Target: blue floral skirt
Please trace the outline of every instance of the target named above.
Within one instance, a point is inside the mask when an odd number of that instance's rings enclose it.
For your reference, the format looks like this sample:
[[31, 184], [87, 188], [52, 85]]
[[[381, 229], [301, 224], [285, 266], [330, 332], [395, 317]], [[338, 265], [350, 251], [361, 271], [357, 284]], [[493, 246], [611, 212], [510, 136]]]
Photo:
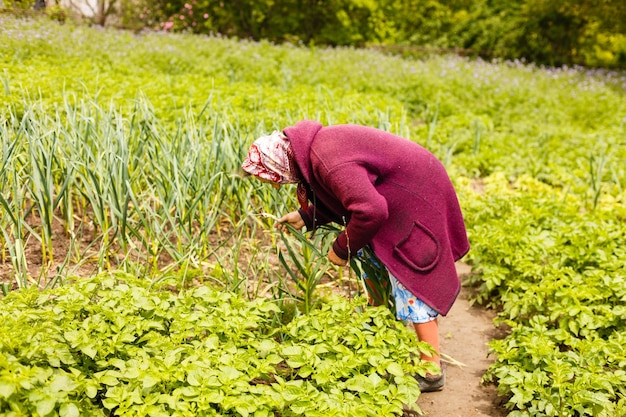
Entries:
[[426, 323], [435, 320], [438, 316], [437, 312], [413, 294], [399, 281], [391, 274], [389, 274], [390, 281], [392, 285], [392, 293], [395, 301], [396, 315], [398, 320], [407, 321], [413, 323]]
[[[394, 276], [387, 270], [390, 282], [392, 286], [392, 293], [395, 303], [396, 316], [398, 320], [413, 323], [426, 323], [435, 320], [439, 314], [433, 309], [412, 293]], [[375, 256], [366, 255], [363, 250], [359, 250], [358, 255], [364, 258], [366, 262], [369, 262], [379, 267], [383, 263]], [[363, 278], [368, 278], [367, 274], [363, 273]]]

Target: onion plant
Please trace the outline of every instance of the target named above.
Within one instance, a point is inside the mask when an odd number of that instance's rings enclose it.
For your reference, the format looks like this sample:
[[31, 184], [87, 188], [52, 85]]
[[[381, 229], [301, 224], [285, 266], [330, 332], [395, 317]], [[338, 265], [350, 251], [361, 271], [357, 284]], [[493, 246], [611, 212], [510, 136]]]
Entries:
[[[128, 110], [101, 104], [97, 98], [86, 99], [67, 94], [51, 113], [38, 102], [25, 103], [21, 118], [14, 112], [2, 127], [13, 141], [3, 142], [3, 200], [3, 225], [4, 253], [9, 253], [21, 287], [28, 285], [28, 262], [24, 253], [36, 242], [40, 242], [43, 265], [40, 273], [44, 285], [61, 282], [64, 276], [81, 271], [99, 272], [116, 268], [151, 279], [175, 276], [183, 280], [196, 278], [199, 270], [216, 277], [224, 288], [255, 294], [270, 293], [276, 298], [300, 299], [308, 312], [314, 304], [317, 284], [328, 272], [324, 251], [315, 247], [325, 244], [320, 236], [309, 242], [303, 235], [296, 239], [273, 232], [267, 213], [281, 214], [293, 209], [295, 199], [291, 185], [278, 190], [243, 176], [239, 164], [252, 141], [258, 135], [279, 127], [260, 124], [251, 128], [228, 106], [217, 106], [210, 98], [199, 111], [184, 109], [173, 123], [158, 117], [149, 101], [139, 97]], [[296, 266], [296, 274], [276, 277], [276, 266], [258, 256], [277, 249], [279, 245], [288, 250], [279, 254], [282, 265]], [[391, 122], [389, 114], [380, 113], [380, 128], [388, 128]], [[62, 242], [66, 252], [54, 253], [55, 243]], [[36, 227], [30, 224], [36, 218], [42, 223]]]
[[[51, 113], [37, 103], [25, 104], [21, 119], [15, 110], [2, 124], [3, 136], [12, 140], [2, 142], [2, 207], [3, 253], [9, 255], [20, 286], [28, 286], [28, 261], [24, 254], [38, 241], [42, 258], [42, 285], [49, 278], [54, 282], [77, 270], [97, 272], [117, 268], [148, 278], [176, 275], [185, 279], [208, 265], [221, 264], [226, 287], [233, 289], [247, 282], [240, 288], [262, 288], [258, 282], [268, 282], [268, 276], [260, 276], [241, 251], [261, 252], [254, 242], [257, 234], [268, 228], [267, 222], [251, 214], [269, 211], [280, 213], [293, 203], [291, 190], [276, 190], [241, 176], [240, 162], [251, 139], [262, 131], [247, 132], [225, 108], [219, 110], [208, 104], [197, 114], [191, 109], [185, 110], [174, 125], [156, 117], [149, 101], [139, 99], [125, 112], [111, 105], [103, 106], [96, 100], [79, 100], [69, 94]], [[277, 234], [265, 234], [275, 246]], [[55, 247], [65, 247], [65, 252], [54, 253]], [[215, 241], [229, 243], [213, 245]], [[268, 267], [261, 270], [271, 273]]]
[[3, 136], [2, 147], [0, 177], [0, 204], [2, 208], [0, 212], [0, 227], [2, 231], [2, 257], [4, 262], [8, 251], [14, 273], [15, 284], [20, 288], [28, 286], [29, 281], [28, 266], [25, 255], [25, 246], [24, 239], [28, 238], [28, 233], [33, 231], [26, 222], [25, 199], [26, 194], [23, 163], [21, 162], [24, 128], [15, 115], [8, 119], [2, 120], [0, 127]]
[[13, 172], [13, 178], [2, 178], [5, 179], [11, 179], [12, 188], [4, 187], [4, 191], [8, 191], [9, 197], [5, 199], [4, 192], [0, 194], [0, 203], [3, 209], [3, 213], [0, 226], [2, 231], [3, 245], [2, 251], [4, 259], [6, 251], [8, 251], [13, 269], [13, 274], [16, 284], [20, 289], [29, 286], [29, 280], [28, 265], [25, 255], [25, 245], [24, 240], [27, 235], [27, 230], [34, 233], [29, 227], [25, 220], [25, 215], [22, 203], [25, 191], [23, 187], [20, 188], [17, 176], [17, 172]]
[[[326, 258], [326, 254], [329, 249], [332, 242], [328, 239], [324, 240], [322, 236], [318, 235], [314, 240], [310, 240], [299, 231], [289, 226], [290, 233], [296, 238], [291, 238], [286, 234], [281, 234], [282, 240], [287, 253], [288, 259], [282, 251], [279, 254], [279, 259], [288, 275], [296, 286], [295, 290], [290, 295], [300, 301], [304, 312], [308, 314], [314, 307], [316, 303], [315, 295], [318, 285], [323, 277], [327, 275], [330, 269], [330, 265]], [[285, 281], [281, 287], [284, 291], [289, 291], [290, 285]]]

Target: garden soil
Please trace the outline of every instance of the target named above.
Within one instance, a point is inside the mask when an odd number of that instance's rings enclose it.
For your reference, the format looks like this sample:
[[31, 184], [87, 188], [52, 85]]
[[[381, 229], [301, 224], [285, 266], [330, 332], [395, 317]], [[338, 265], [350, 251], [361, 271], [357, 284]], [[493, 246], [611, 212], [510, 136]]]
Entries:
[[[488, 366], [493, 362], [494, 358], [488, 355], [489, 350], [488, 342], [501, 336], [501, 331], [494, 327], [493, 320], [495, 313], [478, 306], [471, 306], [469, 302], [469, 291], [465, 287], [447, 316], [440, 318], [441, 352], [451, 358], [447, 366], [446, 385], [441, 392], [423, 393], [417, 402], [426, 417], [503, 417], [507, 415], [507, 411], [503, 405], [504, 400], [497, 395], [495, 386], [482, 384], [481, 380]], [[456, 266], [462, 280], [469, 272], [469, 266], [460, 263]]]

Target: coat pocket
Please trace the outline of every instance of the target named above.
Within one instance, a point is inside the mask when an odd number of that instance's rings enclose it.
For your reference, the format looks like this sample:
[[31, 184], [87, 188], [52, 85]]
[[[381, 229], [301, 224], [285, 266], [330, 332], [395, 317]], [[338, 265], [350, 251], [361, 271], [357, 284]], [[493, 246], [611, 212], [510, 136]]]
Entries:
[[418, 222], [414, 222], [409, 231], [408, 235], [395, 246], [394, 253], [404, 261], [409, 266], [413, 269], [422, 272], [426, 272], [434, 268], [438, 262], [440, 257], [440, 245], [434, 234], [424, 226]]

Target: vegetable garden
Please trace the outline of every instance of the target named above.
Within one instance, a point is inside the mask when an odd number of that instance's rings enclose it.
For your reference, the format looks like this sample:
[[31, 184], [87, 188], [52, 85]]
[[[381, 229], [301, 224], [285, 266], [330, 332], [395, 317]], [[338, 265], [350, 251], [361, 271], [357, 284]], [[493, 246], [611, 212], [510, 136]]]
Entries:
[[473, 248], [464, 260], [473, 267], [469, 280], [474, 302], [499, 310], [495, 324], [508, 328], [507, 336], [490, 344], [495, 360], [485, 376], [507, 398], [511, 416], [626, 416], [626, 74], [611, 72], [541, 68], [516, 62], [489, 63], [445, 55], [411, 60], [367, 50], [314, 48], [199, 36], [130, 33], [0, 16], [0, 167], [0, 414], [5, 415], [125, 415], [306, 416], [402, 415], [420, 394], [412, 374], [427, 372], [418, 350], [427, 349], [383, 307], [368, 307], [357, 274], [328, 265], [323, 256], [329, 230], [311, 238], [273, 231], [274, 216], [295, 206], [295, 191], [286, 186], [278, 190], [240, 176], [239, 165], [248, 146], [258, 135], [310, 117], [325, 124], [356, 123], [387, 129], [425, 145], [444, 162], [456, 186]]

